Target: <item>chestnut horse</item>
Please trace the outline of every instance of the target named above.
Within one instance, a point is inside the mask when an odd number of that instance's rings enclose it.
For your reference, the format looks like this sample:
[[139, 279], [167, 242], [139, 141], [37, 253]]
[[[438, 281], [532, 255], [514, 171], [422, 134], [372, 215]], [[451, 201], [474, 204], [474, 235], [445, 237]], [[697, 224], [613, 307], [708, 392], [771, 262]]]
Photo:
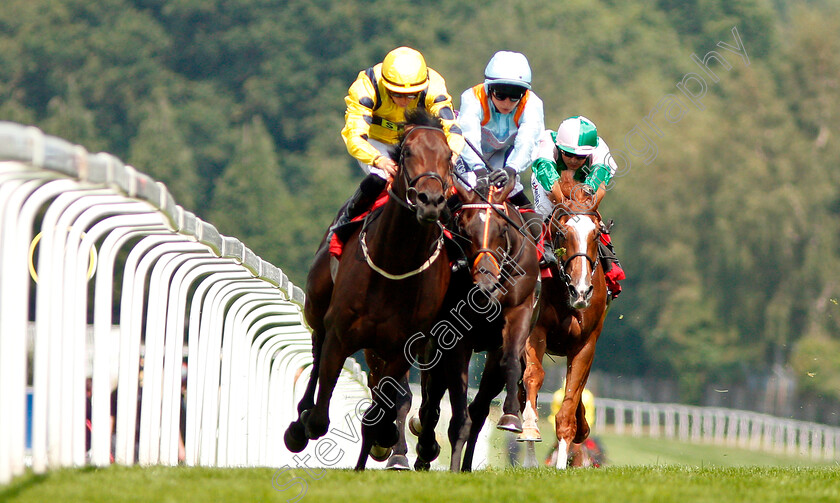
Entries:
[[[448, 433], [452, 448], [451, 471], [471, 470], [475, 443], [489, 411], [490, 402], [505, 387], [507, 394], [497, 428], [515, 432], [522, 432], [518, 386], [522, 375], [521, 363], [535, 305], [535, 289], [539, 276], [538, 260], [534, 241], [521, 214], [506, 200], [516, 181], [511, 179], [501, 190], [480, 182], [474, 191], [468, 191], [456, 184], [463, 205], [457, 215], [458, 232], [464, 235], [466, 254], [472, 261], [471, 274], [461, 274], [453, 277], [446, 303], [445, 315], [437, 326], [437, 337], [429, 351], [440, 362], [423, 372], [423, 398], [419, 418], [413, 418], [409, 425], [418, 436], [416, 469], [427, 469], [441, 450], [435, 439], [434, 428], [439, 418], [439, 404], [444, 393], [448, 388], [452, 412]], [[469, 360], [473, 351], [487, 351], [488, 355], [478, 393], [467, 410], [467, 381]], [[466, 441], [462, 467], [461, 454]], [[487, 195], [481, 199], [479, 191]]]
[[602, 227], [596, 204], [588, 210], [580, 211], [572, 208], [581, 208], [575, 201], [567, 201], [565, 205], [556, 206], [551, 218], [552, 242], [559, 259], [559, 265], [552, 265], [552, 278], [543, 278], [539, 316], [526, 344], [526, 367], [523, 379], [526, 396], [523, 431], [517, 440], [531, 442], [542, 440], [537, 425], [537, 397], [545, 375], [541, 362], [545, 353], [566, 357], [567, 366], [565, 396], [555, 419], [556, 435], [559, 444], [556, 468], [566, 469], [572, 443], [581, 443], [588, 437], [590, 429], [584, 415], [585, 411], [581, 398], [594, 358], [596, 343], [602, 329], [608, 306], [608, 298], [603, 269], [598, 254], [598, 244]]
[[309, 274], [304, 315], [312, 330], [314, 364], [308, 386], [298, 406], [299, 418], [290, 424], [284, 437], [287, 448], [294, 452], [302, 452], [310, 439], [316, 439], [327, 433], [329, 426], [329, 403], [344, 360], [362, 348], [371, 351], [378, 362], [372, 400], [362, 421], [362, 447], [355, 469], [363, 470], [373, 445], [386, 448], [396, 444], [399, 435], [395, 423], [397, 404], [408, 391], [400, 384], [411, 365], [403, 354], [409, 335], [428, 329], [438, 316], [449, 282], [451, 271], [443, 242], [442, 227], [438, 221], [445, 204], [445, 194], [451, 184], [451, 152], [439, 120], [420, 108], [406, 112], [405, 132], [392, 156], [399, 166], [390, 190], [390, 198], [376, 218], [367, 217], [360, 230], [355, 230], [346, 243], [333, 277], [327, 246], [322, 243]]

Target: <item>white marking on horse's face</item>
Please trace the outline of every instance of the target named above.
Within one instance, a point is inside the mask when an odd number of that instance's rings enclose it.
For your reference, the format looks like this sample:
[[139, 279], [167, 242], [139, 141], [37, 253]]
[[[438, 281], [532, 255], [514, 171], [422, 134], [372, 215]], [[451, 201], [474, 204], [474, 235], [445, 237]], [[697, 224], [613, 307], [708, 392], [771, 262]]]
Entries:
[[567, 221], [567, 226], [573, 230], [579, 242], [586, 243], [590, 233], [596, 230], [595, 222], [589, 218], [584, 218], [579, 215], [575, 215]]
[[483, 211], [478, 214], [478, 215], [481, 222], [483, 223], [487, 220], [487, 216], [486, 212]]
[[[575, 215], [567, 221], [567, 225], [574, 233], [578, 242], [584, 247], [583, 251], [585, 254], [589, 235], [596, 230], [595, 222], [591, 219]], [[587, 274], [582, 274], [573, 279], [575, 289], [581, 293], [585, 292], [590, 286], [590, 276]], [[587, 261], [584, 257], [579, 257], [574, 260], [582, 260]]]

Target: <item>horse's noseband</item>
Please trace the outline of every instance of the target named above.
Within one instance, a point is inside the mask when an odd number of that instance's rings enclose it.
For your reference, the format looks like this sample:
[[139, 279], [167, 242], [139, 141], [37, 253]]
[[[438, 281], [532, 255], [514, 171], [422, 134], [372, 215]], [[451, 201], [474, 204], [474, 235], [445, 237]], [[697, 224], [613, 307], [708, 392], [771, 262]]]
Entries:
[[[598, 261], [597, 257], [594, 259], [584, 252], [579, 252], [572, 255], [564, 260], [560, 272], [568, 290], [572, 285], [572, 280], [571, 276], [568, 272], [568, 268], [573, 259], [580, 257], [585, 257], [590, 266], [590, 279], [594, 277], [594, 276]], [[597, 213], [587, 212], [565, 212], [569, 215], [593, 215], [598, 216]], [[598, 226], [596, 227], [600, 228], [601, 223], [599, 218]], [[595, 239], [598, 239], [597, 233]]]
[[563, 263], [562, 271], [561, 272], [564, 280], [568, 289], [572, 284], [572, 279], [568, 272], [568, 267], [573, 259], [581, 256], [586, 258], [590, 265], [591, 272], [590, 273], [590, 278], [594, 277], [595, 270], [597, 265], [597, 261], [593, 259], [586, 253], [579, 252], [574, 254], [566, 259]]

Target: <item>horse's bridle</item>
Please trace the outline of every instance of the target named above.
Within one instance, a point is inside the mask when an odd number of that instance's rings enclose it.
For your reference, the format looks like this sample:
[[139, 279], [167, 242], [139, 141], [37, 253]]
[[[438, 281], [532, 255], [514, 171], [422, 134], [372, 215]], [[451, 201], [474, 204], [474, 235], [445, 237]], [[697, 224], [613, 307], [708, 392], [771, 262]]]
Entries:
[[[502, 211], [506, 211], [505, 204], [477, 203], [472, 204], [465, 204], [461, 206], [461, 210], [466, 209], [477, 209], [486, 211], [482, 240], [482, 246], [477, 252], [476, 257], [472, 263], [474, 268], [482, 258], [486, 255], [501, 272], [503, 257], [501, 261], [496, 255], [496, 251], [489, 248], [488, 242], [489, 236], [489, 232], [490, 216], [493, 209]], [[507, 245], [506, 253], [510, 248], [510, 238], [505, 234]]]
[[428, 171], [409, 178], [405, 164], [405, 150], [404, 145], [406, 141], [415, 130], [430, 130], [439, 132], [445, 136], [445, 132], [439, 128], [428, 126], [416, 125], [407, 130], [402, 140], [398, 164], [401, 177], [406, 187], [406, 192], [404, 200], [396, 195], [390, 187], [389, 194], [397, 201], [412, 210], [416, 210], [416, 198], [417, 192], [415, 185], [424, 178], [432, 178], [440, 183], [444, 194], [446, 193], [450, 186], [446, 180], [436, 172]]
[[[507, 229], [505, 229], [505, 235], [506, 247], [503, 253], [502, 257], [497, 256], [497, 250], [490, 249], [488, 245], [490, 216], [493, 211], [503, 216], [506, 223], [510, 223], [511, 220], [508, 214], [508, 207], [506, 203], [502, 204], [485, 202], [487, 203], [471, 203], [463, 204], [460, 209], [477, 209], [486, 211], [486, 216], [484, 230], [482, 238], [482, 246], [478, 251], [473, 263], [474, 268], [485, 255], [492, 261], [499, 271], [499, 280], [506, 264], [517, 263], [524, 252], [526, 241], [521, 241], [521, 245], [515, 257], [511, 256], [512, 241]], [[519, 227], [514, 223], [514, 227]]]
[[[416, 211], [417, 205], [408, 195], [412, 194], [416, 195], [415, 185], [422, 179], [428, 177], [438, 181], [441, 185], [444, 195], [449, 188], [449, 184], [437, 173], [430, 171], [422, 173], [409, 179], [404, 161], [404, 144], [411, 133], [417, 129], [426, 129], [440, 132], [445, 138], [445, 134], [442, 129], [429, 126], [416, 125], [407, 130], [402, 140], [398, 164], [401, 178], [406, 185], [406, 196], [404, 201], [393, 191], [393, 187], [389, 187], [388, 191], [391, 198], [402, 206], [412, 211]], [[401, 280], [421, 273], [430, 267], [437, 259], [443, 247], [444, 241], [444, 230], [439, 221], [437, 222], [440, 232], [435, 248], [430, 257], [419, 267], [411, 271], [400, 274], [392, 274], [377, 266], [370, 257], [366, 240], [366, 232], [371, 213], [367, 215], [363, 224], [359, 239], [363, 255], [369, 267], [384, 277], [393, 280]]]
[[[568, 289], [572, 284], [572, 279], [568, 271], [569, 264], [577, 257], [585, 257], [589, 263], [591, 272], [590, 273], [590, 279], [594, 277], [598, 261], [596, 256], [595, 260], [586, 253], [579, 252], [572, 255], [564, 260], [560, 269], [561, 275]], [[595, 216], [600, 223], [600, 214], [593, 211], [582, 212], [572, 211], [563, 211], [563, 215], [576, 216], [578, 215]], [[552, 221], [556, 221], [559, 217], [552, 216]], [[557, 210], [564, 210], [566, 209], [558, 206]]]

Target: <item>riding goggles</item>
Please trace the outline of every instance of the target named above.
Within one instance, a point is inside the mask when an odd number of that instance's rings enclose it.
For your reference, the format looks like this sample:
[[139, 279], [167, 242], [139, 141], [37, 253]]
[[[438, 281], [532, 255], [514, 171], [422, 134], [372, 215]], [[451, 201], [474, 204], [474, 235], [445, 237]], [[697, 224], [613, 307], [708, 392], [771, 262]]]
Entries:
[[496, 89], [493, 89], [491, 92], [494, 98], [500, 101], [504, 101], [508, 99], [512, 102], [515, 103], [521, 100], [524, 94], [525, 90], [520, 91], [518, 90], [505, 91]]
[[560, 150], [562, 154], [563, 155], [572, 159], [583, 159], [589, 156], [587, 155], [589, 154], [579, 155], [568, 152], [564, 150], [560, 149]]

